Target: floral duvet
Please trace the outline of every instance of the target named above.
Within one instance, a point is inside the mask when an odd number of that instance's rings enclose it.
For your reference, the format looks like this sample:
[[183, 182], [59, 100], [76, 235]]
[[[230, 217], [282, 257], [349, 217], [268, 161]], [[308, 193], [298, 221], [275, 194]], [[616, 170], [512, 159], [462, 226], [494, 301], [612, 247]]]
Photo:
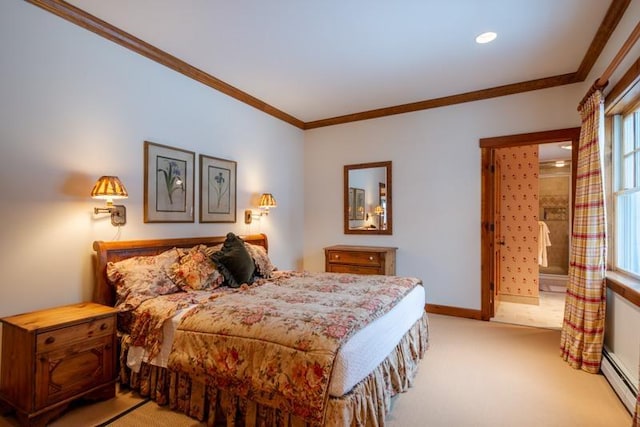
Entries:
[[[419, 279], [393, 276], [369, 276], [328, 273], [303, 273], [279, 272], [271, 279], [206, 299], [200, 298], [197, 305], [184, 316], [176, 331], [168, 366], [170, 370], [187, 374], [213, 387], [229, 390], [238, 395], [301, 417], [310, 423], [319, 425], [323, 423], [333, 363], [340, 346], [351, 336], [365, 325], [389, 311], [395, 304], [420, 283]], [[154, 335], [147, 330], [144, 335]]]

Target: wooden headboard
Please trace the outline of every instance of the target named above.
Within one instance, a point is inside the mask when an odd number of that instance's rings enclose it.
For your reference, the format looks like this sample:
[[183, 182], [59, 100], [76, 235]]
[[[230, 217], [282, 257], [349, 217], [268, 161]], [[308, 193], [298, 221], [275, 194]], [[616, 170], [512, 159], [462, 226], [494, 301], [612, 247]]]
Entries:
[[[175, 247], [182, 248], [189, 248], [201, 244], [212, 246], [223, 243], [227, 236], [216, 236], [212, 237], [201, 237], [124, 241], [94, 241], [93, 248], [96, 252], [96, 261], [95, 265], [96, 281], [93, 296], [94, 302], [110, 306], [115, 305], [115, 289], [108, 281], [106, 275], [106, 267], [108, 262], [115, 262], [135, 256], [152, 256]], [[266, 234], [256, 234], [252, 235], [240, 236], [245, 242], [262, 246], [268, 250], [268, 243]]]

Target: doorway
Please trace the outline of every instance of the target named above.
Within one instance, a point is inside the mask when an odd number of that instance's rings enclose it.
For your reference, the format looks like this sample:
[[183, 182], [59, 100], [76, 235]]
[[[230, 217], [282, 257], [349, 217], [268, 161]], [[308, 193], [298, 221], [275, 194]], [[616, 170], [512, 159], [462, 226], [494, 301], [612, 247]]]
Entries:
[[[481, 227], [481, 260], [482, 264], [481, 279], [481, 320], [489, 320], [496, 315], [496, 298], [501, 281], [500, 272], [501, 255], [502, 247], [506, 246], [501, 229], [501, 218], [504, 214], [499, 214], [499, 205], [496, 200], [505, 196], [501, 188], [499, 180], [504, 173], [500, 174], [495, 171], [501, 167], [498, 157], [498, 150], [504, 148], [566, 142], [572, 146], [572, 163], [576, 165], [577, 151], [580, 128], [569, 128], [557, 130], [480, 139], [480, 144], [482, 159], [481, 184], [482, 182], [481, 209], [482, 222]], [[571, 213], [574, 203], [576, 168], [572, 168], [571, 181]]]

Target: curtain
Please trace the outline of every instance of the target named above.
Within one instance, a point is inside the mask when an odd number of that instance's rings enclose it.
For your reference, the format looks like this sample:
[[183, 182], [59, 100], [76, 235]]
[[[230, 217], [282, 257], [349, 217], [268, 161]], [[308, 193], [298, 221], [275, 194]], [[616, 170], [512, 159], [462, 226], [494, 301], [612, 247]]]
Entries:
[[569, 272], [563, 325], [561, 335], [561, 354], [571, 367], [598, 374], [601, 362], [603, 342], [606, 298], [605, 274], [606, 268], [606, 228], [600, 147], [603, 110], [601, 90], [595, 90], [578, 109], [582, 120], [579, 144], [574, 217], [571, 246]]

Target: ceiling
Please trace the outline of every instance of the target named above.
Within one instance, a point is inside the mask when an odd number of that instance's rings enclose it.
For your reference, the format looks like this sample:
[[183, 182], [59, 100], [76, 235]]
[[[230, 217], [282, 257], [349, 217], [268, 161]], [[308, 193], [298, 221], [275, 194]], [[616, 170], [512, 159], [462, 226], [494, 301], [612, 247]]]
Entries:
[[[609, 0], [346, 0], [303, 1], [297, 0], [67, 0], [73, 5], [150, 44], [303, 123], [454, 95], [577, 72], [611, 4]], [[499, 35], [494, 42], [484, 45], [475, 44], [474, 38], [484, 31], [495, 31]]]

